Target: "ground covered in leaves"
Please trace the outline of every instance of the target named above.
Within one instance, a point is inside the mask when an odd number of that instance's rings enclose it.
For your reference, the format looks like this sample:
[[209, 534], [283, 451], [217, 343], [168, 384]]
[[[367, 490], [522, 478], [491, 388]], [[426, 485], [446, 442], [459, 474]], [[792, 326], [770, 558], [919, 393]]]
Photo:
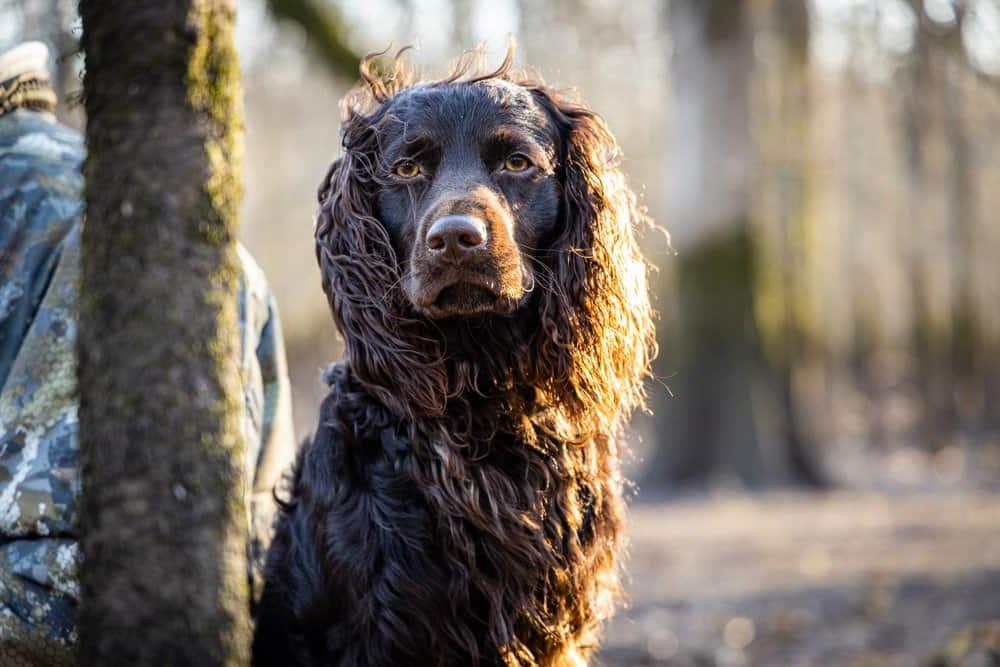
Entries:
[[791, 494], [756, 496], [711, 496], [653, 503], [640, 501], [631, 508], [630, 604], [610, 625], [597, 663], [609, 667], [632, 665], [730, 667], [755, 666], [794, 667], [1000, 667], [1000, 622], [1000, 589], [1000, 494], [952, 492], [886, 495], [837, 492], [832, 494]]

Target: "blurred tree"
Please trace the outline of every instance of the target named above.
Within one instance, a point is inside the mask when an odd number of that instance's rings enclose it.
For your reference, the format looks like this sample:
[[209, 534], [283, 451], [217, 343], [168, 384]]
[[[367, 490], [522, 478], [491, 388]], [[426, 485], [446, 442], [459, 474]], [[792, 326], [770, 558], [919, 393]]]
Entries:
[[[670, 385], [677, 395], [660, 407], [660, 458], [651, 475], [679, 481], [700, 481], [715, 477], [733, 479], [751, 487], [778, 482], [819, 480], [805, 456], [799, 431], [791, 424], [788, 400], [789, 364], [773, 368], [765, 352], [755, 313], [755, 289], [760, 251], [752, 228], [751, 171], [757, 161], [751, 135], [751, 81], [754, 59], [751, 2], [724, 0], [672, 0], [667, 18], [673, 43], [673, 111], [669, 225], [678, 247], [677, 279], [679, 319], [665, 355], [678, 369]], [[798, 22], [795, 30], [779, 31], [787, 39], [808, 40], [807, 23]], [[804, 59], [804, 46], [790, 50]]]
[[[802, 378], [815, 378], [822, 365], [822, 337], [816, 315], [817, 306], [808, 291], [808, 279], [814, 270], [817, 253], [810, 148], [810, 17], [806, 0], [765, 0], [757, 4], [761, 42], [769, 66], [756, 74], [754, 84], [759, 90], [751, 104], [754, 123], [757, 177], [755, 184], [754, 207], [757, 264], [755, 298], [756, 321], [764, 341], [764, 350], [779, 395], [775, 413], [775, 435], [785, 445], [791, 478], [812, 485], [822, 485], [826, 481], [818, 466], [819, 448], [814, 425], [808, 425], [802, 415], [801, 399], [816, 389]], [[768, 249], [763, 226], [772, 226], [775, 243]]]
[[137, 1], [128, 4], [83, 0], [80, 5], [86, 61], [85, 90], [88, 156], [85, 167], [87, 220], [84, 227], [79, 346], [80, 428], [82, 475], [82, 601], [79, 618], [81, 664], [239, 665], [248, 663], [250, 636], [246, 549], [246, 508], [237, 360], [236, 292], [239, 273], [235, 246], [240, 186], [242, 120], [238, 63], [233, 40], [235, 10], [233, 0]]
[[[940, 59], [942, 54], [928, 29], [933, 27], [920, 0], [911, 0], [910, 6], [917, 20], [913, 47], [904, 72], [905, 98], [903, 113], [908, 187], [911, 198], [913, 226], [908, 256], [912, 275], [913, 325], [913, 351], [922, 381], [920, 385], [924, 410], [919, 436], [922, 445], [930, 449], [939, 446], [956, 421], [952, 396], [954, 383], [947, 353], [950, 335], [948, 318], [940, 317], [941, 304], [937, 302], [931, 283], [933, 277], [932, 260], [935, 253], [924, 240], [933, 236], [935, 211], [927, 206], [926, 193], [935, 192], [940, 174], [935, 174], [934, 143], [938, 138], [943, 102], [937, 93], [943, 82]], [[947, 27], [942, 28], [947, 32], [953, 32]]]
[[[960, 421], [977, 422], [986, 408], [984, 395], [988, 362], [974, 297], [977, 281], [978, 227], [971, 131], [966, 124], [968, 79], [973, 75], [963, 44], [962, 31], [967, 12], [963, 2], [952, 5], [953, 21], [946, 23], [934, 22], [920, 0], [909, 0], [917, 22], [913, 49], [905, 71], [906, 95], [904, 111], [908, 175], [913, 203], [922, 201], [921, 193], [937, 188], [943, 189], [947, 230], [947, 262], [951, 277], [944, 314], [929, 279], [933, 274], [931, 254], [941, 254], [942, 248], [915, 248], [910, 254], [913, 265], [914, 333], [913, 346], [919, 369], [925, 411], [920, 433], [923, 446], [936, 451], [948, 443]], [[934, 213], [916, 204], [911, 215], [920, 235], [930, 236]]]
[[351, 81], [357, 78], [360, 58], [348, 44], [345, 35], [346, 31], [342, 17], [334, 4], [320, 0], [267, 0], [267, 5], [275, 18], [298, 25], [304, 32], [309, 43], [325, 65], [335, 74]]
[[667, 18], [673, 42], [673, 143], [669, 220], [679, 252], [678, 277], [680, 322], [673, 356], [680, 370], [673, 384], [676, 397], [670, 401], [662, 437], [667, 438], [669, 476], [684, 481], [703, 479], [713, 474], [733, 475], [752, 485], [762, 484], [770, 477], [753, 414], [752, 385], [762, 360], [753, 320], [753, 251], [749, 223], [748, 173], [752, 160], [749, 126], [749, 80], [753, 56], [747, 2], [724, 0], [673, 0]]

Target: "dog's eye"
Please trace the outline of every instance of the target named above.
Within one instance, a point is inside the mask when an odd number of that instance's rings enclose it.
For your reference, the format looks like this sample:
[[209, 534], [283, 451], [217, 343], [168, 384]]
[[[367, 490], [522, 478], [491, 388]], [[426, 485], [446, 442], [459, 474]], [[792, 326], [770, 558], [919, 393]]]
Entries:
[[508, 157], [505, 161], [503, 167], [505, 171], [514, 172], [523, 172], [533, 165], [524, 154], [516, 153]]
[[393, 173], [402, 178], [407, 179], [415, 178], [420, 175], [422, 171], [419, 164], [411, 160], [402, 160], [393, 167]]

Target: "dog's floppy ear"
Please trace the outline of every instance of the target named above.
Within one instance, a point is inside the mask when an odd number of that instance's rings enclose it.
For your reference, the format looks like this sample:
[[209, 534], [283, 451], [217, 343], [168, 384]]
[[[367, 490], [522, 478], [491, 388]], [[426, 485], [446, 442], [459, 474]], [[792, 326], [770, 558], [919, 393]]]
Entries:
[[[332, 314], [345, 343], [345, 353], [356, 376], [376, 396], [398, 416], [439, 415], [443, 410], [447, 376], [440, 351], [427, 336], [424, 324], [406, 315], [405, 295], [400, 287], [399, 265], [388, 232], [376, 217], [375, 202], [377, 185], [374, 171], [378, 159], [375, 129], [356, 119], [345, 124], [344, 155], [332, 164], [319, 189], [319, 211], [315, 228], [316, 250], [323, 286]], [[404, 384], [398, 381], [403, 377], [410, 378]]]
[[646, 280], [647, 267], [635, 239], [635, 226], [646, 221], [618, 166], [619, 147], [601, 117], [581, 105], [568, 101], [543, 85], [531, 88], [536, 101], [546, 112], [557, 131], [560, 145], [558, 172], [562, 193], [556, 234], [540, 257], [552, 274], [551, 287], [544, 292], [540, 306], [541, 327], [535, 345], [539, 377], [548, 376], [554, 386], [546, 388], [581, 425], [581, 436], [614, 429], [619, 415], [626, 415], [645, 400], [642, 382], [656, 347]]

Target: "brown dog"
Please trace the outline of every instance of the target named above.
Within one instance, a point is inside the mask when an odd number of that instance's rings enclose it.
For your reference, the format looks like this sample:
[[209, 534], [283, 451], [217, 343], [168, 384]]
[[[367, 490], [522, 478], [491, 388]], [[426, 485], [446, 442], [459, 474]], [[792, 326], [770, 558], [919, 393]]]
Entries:
[[387, 78], [376, 78], [362, 65], [366, 86], [347, 100], [342, 157], [334, 163], [320, 189], [316, 240], [323, 285], [347, 353], [327, 374], [331, 387], [315, 438], [303, 451], [270, 557], [267, 584], [259, 611], [254, 660], [261, 665], [560, 665], [585, 663], [616, 600], [623, 514], [617, 437], [623, 420], [643, 399], [642, 382], [654, 347], [645, 265], [634, 240], [634, 227], [643, 220], [617, 166], [617, 144], [599, 116], [542, 85], [511, 74], [511, 53], [499, 70], [471, 77], [464, 66], [442, 82], [413, 83], [398, 66]]

